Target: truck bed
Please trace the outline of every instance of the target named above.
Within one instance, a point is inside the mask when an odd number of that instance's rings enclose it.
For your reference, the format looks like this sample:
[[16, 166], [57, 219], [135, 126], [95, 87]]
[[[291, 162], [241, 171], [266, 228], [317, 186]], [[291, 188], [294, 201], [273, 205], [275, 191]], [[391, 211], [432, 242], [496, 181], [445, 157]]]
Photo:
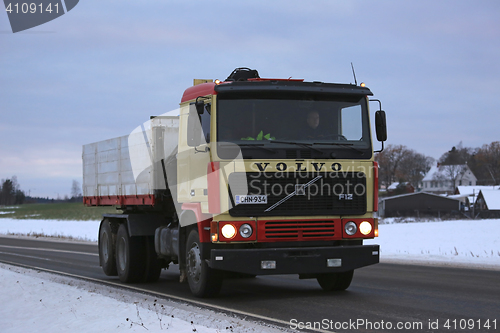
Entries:
[[177, 146], [179, 117], [161, 116], [152, 119], [137, 128], [128, 135], [89, 144], [83, 146], [83, 188], [84, 204], [90, 206], [100, 206], [115, 205], [119, 206], [132, 205], [155, 205], [155, 191], [166, 188], [166, 180], [163, 173], [161, 161], [172, 154]]

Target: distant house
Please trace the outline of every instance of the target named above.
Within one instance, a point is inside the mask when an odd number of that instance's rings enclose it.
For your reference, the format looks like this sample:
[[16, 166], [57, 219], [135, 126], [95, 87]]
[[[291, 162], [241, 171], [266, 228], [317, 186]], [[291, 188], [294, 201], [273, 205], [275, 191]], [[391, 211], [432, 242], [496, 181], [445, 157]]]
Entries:
[[410, 193], [414, 193], [415, 191], [414, 187], [409, 183], [407, 182], [393, 182], [388, 188], [387, 186], [387, 191], [388, 195], [394, 195]]
[[457, 186], [453, 195], [449, 197], [456, 198], [461, 198], [461, 199], [467, 207], [472, 207], [474, 204], [480, 192], [481, 191], [500, 190], [500, 186], [491, 186], [478, 185], [474, 186]]
[[500, 186], [499, 185], [491, 186], [479, 185], [475, 185], [477, 186], [457, 186], [455, 190], [455, 194], [464, 194], [473, 195], [477, 196], [481, 190], [500, 190]]
[[466, 164], [462, 165], [437, 165], [432, 167], [422, 180], [421, 186], [423, 191], [436, 194], [453, 194], [458, 186], [476, 186], [477, 179], [470, 169]]
[[480, 216], [483, 218], [500, 218], [500, 190], [481, 190], [478, 196], [474, 206], [475, 214]]
[[379, 201], [379, 212], [380, 216], [385, 217], [412, 216], [418, 217], [425, 216], [435, 216], [440, 217], [446, 215], [456, 215], [463, 210], [463, 205], [460, 200], [424, 192], [417, 192], [419, 193], [404, 194], [385, 198]]

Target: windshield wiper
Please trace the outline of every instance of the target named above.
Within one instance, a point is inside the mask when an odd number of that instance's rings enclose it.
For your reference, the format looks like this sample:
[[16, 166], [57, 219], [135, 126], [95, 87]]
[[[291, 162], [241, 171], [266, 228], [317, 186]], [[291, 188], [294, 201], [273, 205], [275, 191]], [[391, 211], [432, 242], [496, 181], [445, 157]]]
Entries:
[[287, 141], [275, 140], [269, 140], [270, 143], [279, 143], [290, 144], [308, 148], [309, 149], [313, 150], [322, 154], [326, 153], [325, 152], [316, 148], [312, 147], [312, 144], [300, 142]]
[[255, 147], [261, 149], [271, 152], [275, 154], [277, 153], [277, 151], [263, 146], [265, 145], [263, 144], [236, 144], [239, 146], [251, 147]]
[[363, 153], [365, 152], [355, 147], [353, 147], [353, 144], [345, 143], [326, 142], [320, 142], [318, 143], [314, 143], [312, 144], [327, 145], [331, 145], [340, 146], [344, 147], [349, 148], [361, 154], [365, 154]]

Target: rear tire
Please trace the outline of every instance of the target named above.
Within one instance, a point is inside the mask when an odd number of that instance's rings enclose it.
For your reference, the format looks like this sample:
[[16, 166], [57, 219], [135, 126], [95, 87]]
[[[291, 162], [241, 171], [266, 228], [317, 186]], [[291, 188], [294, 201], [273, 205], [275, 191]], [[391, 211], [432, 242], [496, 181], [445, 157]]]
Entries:
[[212, 297], [218, 294], [222, 286], [223, 278], [221, 272], [216, 270], [211, 269], [201, 255], [201, 244], [199, 240], [199, 235], [197, 230], [192, 230], [189, 234], [186, 244], [186, 264], [187, 278], [189, 286], [193, 295], [197, 297]]
[[128, 283], [138, 282], [142, 280], [145, 273], [146, 263], [145, 259], [146, 257], [144, 241], [143, 237], [129, 237], [127, 229], [125, 224], [121, 224], [118, 230], [116, 240], [116, 263], [117, 271], [120, 281]]
[[117, 274], [116, 262], [115, 251], [115, 243], [110, 221], [105, 218], [101, 223], [99, 233], [99, 254], [100, 264], [104, 272], [108, 276], [116, 276]]
[[317, 280], [323, 290], [328, 291], [339, 291], [346, 290], [350, 286], [353, 276], [354, 270], [351, 270], [347, 272], [337, 273], [327, 273], [318, 275]]

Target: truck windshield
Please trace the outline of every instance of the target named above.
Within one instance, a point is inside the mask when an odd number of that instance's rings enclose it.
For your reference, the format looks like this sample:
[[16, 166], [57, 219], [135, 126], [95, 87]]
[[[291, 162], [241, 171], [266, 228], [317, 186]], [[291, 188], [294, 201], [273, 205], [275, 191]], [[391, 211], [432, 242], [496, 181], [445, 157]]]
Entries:
[[217, 107], [217, 131], [218, 155], [222, 158], [230, 158], [231, 153], [225, 154], [224, 143], [231, 143], [240, 146], [244, 158], [267, 158], [271, 159], [294, 158], [371, 158], [371, 144], [366, 97], [357, 95], [353, 96], [338, 95], [332, 96], [299, 96], [284, 98], [248, 98], [244, 96], [219, 96]]

